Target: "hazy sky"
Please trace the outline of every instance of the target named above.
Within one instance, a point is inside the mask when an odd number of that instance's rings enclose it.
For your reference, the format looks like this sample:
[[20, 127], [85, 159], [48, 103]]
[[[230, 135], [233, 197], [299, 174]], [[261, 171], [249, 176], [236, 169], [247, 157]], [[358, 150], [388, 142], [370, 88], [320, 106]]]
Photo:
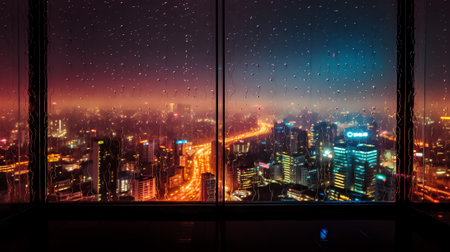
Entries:
[[[259, 105], [283, 108], [289, 105], [300, 108], [308, 106], [316, 110], [326, 108], [350, 110], [392, 108], [395, 103], [395, 5], [387, 2], [377, 5], [369, 1], [357, 1], [352, 3], [323, 1], [228, 1], [226, 11], [227, 37], [226, 42], [227, 58], [227, 93], [233, 104], [229, 109]], [[50, 1], [49, 10], [50, 37], [49, 58], [49, 92], [52, 96], [52, 101], [73, 104], [126, 104], [134, 106], [147, 102], [159, 104], [172, 101], [198, 103], [214, 99], [215, 28], [214, 1]]]
[[396, 1], [241, 1], [229, 1], [228, 10], [231, 14], [227, 21], [229, 38], [228, 46], [229, 54], [228, 61], [230, 66], [228, 88], [234, 102], [245, 100], [248, 105], [257, 103], [268, 109], [291, 107], [291, 111], [306, 107], [313, 110], [352, 111], [374, 110], [380, 112], [395, 109], [395, 99], [396, 79], [395, 75], [396, 59]]
[[49, 1], [49, 91], [54, 102], [85, 105], [93, 104], [124, 105], [137, 106], [145, 103], [158, 104], [180, 100], [191, 103], [198, 99], [214, 100], [214, 44], [214, 8], [212, 1]]
[[[228, 0], [226, 8], [226, 71], [227, 109], [235, 111], [263, 111], [270, 113], [285, 110], [294, 112], [307, 107], [313, 110], [342, 111], [347, 110], [386, 113], [393, 113], [395, 109], [396, 63], [396, 1], [352, 1]], [[78, 105], [86, 107], [97, 105], [137, 107], [144, 104], [159, 105], [170, 102], [184, 102], [214, 110], [215, 92], [215, 1], [206, 0], [184, 1], [92, 1], [85, 0], [69, 1], [49, 0], [49, 60], [48, 64], [49, 96], [59, 106], [71, 107]], [[438, 97], [441, 104], [446, 103], [448, 28], [448, 3], [429, 3], [428, 22], [427, 57], [427, 92]], [[14, 101], [17, 75], [17, 53], [26, 58], [26, 33], [17, 38], [17, 18], [13, 11], [17, 2], [10, 0], [0, 5], [2, 33], [0, 37], [1, 95], [3, 101]], [[416, 80], [423, 82], [423, 68], [419, 68], [425, 50], [418, 49]], [[26, 65], [22, 59], [22, 87], [26, 91]], [[424, 33], [420, 26], [425, 19], [417, 14], [417, 33]]]

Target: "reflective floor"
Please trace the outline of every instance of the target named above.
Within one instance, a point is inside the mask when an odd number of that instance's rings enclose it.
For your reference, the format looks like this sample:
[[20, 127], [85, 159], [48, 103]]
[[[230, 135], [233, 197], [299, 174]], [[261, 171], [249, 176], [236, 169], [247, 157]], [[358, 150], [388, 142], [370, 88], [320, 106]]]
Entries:
[[[41, 227], [35, 226], [28, 229], [26, 225], [14, 229], [17, 235], [8, 234], [9, 239], [2, 242], [2, 251], [36, 251], [41, 247], [46, 251], [394, 251], [406, 249], [413, 251], [445, 251], [445, 242], [437, 242], [430, 236], [409, 228], [413, 221], [405, 227], [399, 226], [395, 220], [291, 220], [225, 221], [221, 222], [209, 221], [92, 221], [52, 220], [41, 222]], [[436, 230], [428, 230], [428, 234], [442, 231]]]

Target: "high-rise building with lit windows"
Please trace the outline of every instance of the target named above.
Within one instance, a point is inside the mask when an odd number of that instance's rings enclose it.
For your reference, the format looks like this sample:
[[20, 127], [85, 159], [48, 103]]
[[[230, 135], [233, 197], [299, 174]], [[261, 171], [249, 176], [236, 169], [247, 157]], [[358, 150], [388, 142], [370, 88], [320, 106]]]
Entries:
[[119, 163], [120, 157], [120, 143], [119, 139], [104, 138], [100, 139], [93, 139], [92, 160], [93, 160], [92, 173], [92, 178], [93, 188], [97, 195], [97, 201], [108, 202], [116, 200], [117, 196], [116, 194]]
[[200, 200], [203, 201], [215, 201], [216, 183], [216, 179], [214, 174], [210, 173], [205, 173], [201, 174], [201, 195]]
[[243, 189], [248, 190], [256, 187], [260, 182], [261, 177], [260, 176], [258, 168], [253, 167], [251, 168], [238, 168], [238, 173], [239, 189]]
[[298, 154], [303, 155], [305, 154], [307, 150], [308, 144], [307, 132], [296, 127], [294, 127], [290, 129], [289, 134], [289, 153], [294, 154]]
[[354, 147], [350, 145], [346, 144], [336, 144], [333, 148], [334, 155], [333, 166], [333, 186], [344, 190], [348, 190], [352, 187], [353, 165], [353, 161]]
[[156, 178], [152, 177], [143, 177], [136, 179], [136, 180], [134, 184], [134, 191], [135, 201], [147, 201], [156, 198], [157, 194], [156, 185]]
[[140, 160], [141, 162], [150, 163], [154, 162], [155, 156], [156, 144], [155, 140], [149, 140], [145, 139], [147, 140], [142, 140], [140, 141], [139, 150], [139, 154]]
[[373, 200], [375, 195], [375, 175], [378, 162], [378, 151], [375, 145], [367, 144], [357, 144], [353, 141], [346, 141], [344, 142], [336, 143], [333, 149], [334, 158], [333, 161], [332, 187], [329, 191], [328, 199], [333, 200], [345, 201], [352, 200]]
[[283, 154], [282, 157], [282, 166], [283, 178], [283, 182], [289, 184], [299, 184], [306, 185], [307, 170], [305, 164], [305, 156], [303, 155], [291, 155]]
[[316, 124], [311, 127], [311, 146], [315, 146], [318, 152], [322, 154], [325, 149], [329, 149], [335, 141], [335, 139], [337, 135], [337, 125], [333, 123], [327, 122], [321, 122], [317, 124]]
[[327, 122], [321, 122], [316, 124], [311, 127], [311, 146], [314, 154], [310, 156], [311, 161], [310, 174], [310, 187], [317, 189], [326, 185], [331, 180], [331, 176], [332, 152], [333, 145], [337, 136], [337, 125], [333, 123]]
[[361, 194], [370, 199], [374, 197], [374, 184], [377, 162], [378, 164], [378, 151], [374, 145], [366, 144], [358, 144], [354, 152], [354, 184], [353, 191], [357, 193]]

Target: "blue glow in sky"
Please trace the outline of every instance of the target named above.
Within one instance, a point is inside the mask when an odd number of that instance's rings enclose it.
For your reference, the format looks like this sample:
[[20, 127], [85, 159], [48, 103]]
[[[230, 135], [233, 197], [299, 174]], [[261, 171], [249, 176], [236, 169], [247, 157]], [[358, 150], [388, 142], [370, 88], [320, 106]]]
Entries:
[[291, 105], [297, 109], [307, 107], [318, 110], [327, 109], [358, 112], [362, 110], [393, 110], [395, 106], [396, 74], [396, 8], [395, 1], [374, 2], [370, 1], [232, 1], [228, 3], [227, 36], [227, 61], [228, 65], [227, 78], [227, 91], [231, 100], [240, 106], [257, 103], [273, 107], [280, 105], [285, 108]]

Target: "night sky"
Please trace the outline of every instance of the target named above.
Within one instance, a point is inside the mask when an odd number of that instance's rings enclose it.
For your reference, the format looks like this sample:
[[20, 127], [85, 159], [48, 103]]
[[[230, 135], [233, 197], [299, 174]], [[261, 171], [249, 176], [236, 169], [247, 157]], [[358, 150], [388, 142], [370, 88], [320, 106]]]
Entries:
[[[282, 1], [256, 1], [228, 0], [226, 8], [226, 70], [227, 109], [231, 111], [255, 111], [268, 114], [279, 114], [298, 111], [305, 108], [326, 113], [345, 111], [391, 114], [395, 112], [396, 20], [396, 1]], [[49, 0], [49, 54], [48, 71], [50, 100], [60, 107], [121, 107], [137, 108], [143, 106], [160, 107], [169, 102], [191, 103], [195, 109], [214, 110], [215, 104], [215, 1], [202, 0], [190, 1], [125, 1]], [[450, 5], [446, 0], [441, 3], [427, 6], [429, 12], [437, 15], [428, 15], [427, 61], [427, 95], [439, 97], [440, 106], [446, 106], [448, 27], [447, 11]], [[14, 11], [16, 0], [1, 1], [1, 52], [0, 92], [3, 101], [14, 101], [17, 96], [17, 53], [21, 55], [23, 85], [26, 89], [26, 33], [17, 38], [17, 18]], [[423, 94], [424, 46], [420, 47], [420, 37], [423, 33], [423, 8], [418, 8], [416, 37], [418, 41], [416, 79], [418, 83], [417, 102]], [[424, 1], [416, 1], [419, 7]], [[25, 16], [21, 23], [26, 24]]]
[[416, 2], [416, 28], [415, 32], [416, 40], [416, 55], [415, 66], [416, 94], [415, 98], [416, 104], [416, 112], [423, 115], [424, 101], [426, 105], [426, 116], [434, 116], [435, 119], [440, 116], [450, 116], [448, 108], [450, 99], [448, 89], [450, 59], [449, 55], [450, 41], [450, 28], [449, 24], [450, 20], [450, 1], [446, 0], [436, 1], [428, 1], [422, 0]]
[[206, 105], [214, 109], [215, 93], [215, 50], [215, 32], [214, 1], [49, 1], [49, 92], [52, 96], [52, 101], [62, 105], [101, 106], [120, 106], [136, 108], [145, 104], [156, 105], [177, 101], [195, 104], [197, 100], [211, 101], [200, 105]]
[[[273, 113], [294, 112], [306, 108], [320, 112], [347, 111], [364, 113], [379, 112], [390, 114], [395, 111], [396, 65], [396, 1], [245, 1], [229, 1], [228, 11], [234, 15], [229, 15], [228, 32], [230, 38], [227, 49], [229, 53], [228, 90], [233, 102], [245, 101], [237, 106], [245, 109], [245, 105], [260, 104], [262, 108]], [[241, 89], [247, 90], [243, 95]]]
[[[259, 110], [269, 107], [278, 109], [268, 113], [309, 108], [314, 111], [325, 110], [338, 111], [343, 110], [392, 112], [395, 107], [395, 5], [388, 2], [376, 5], [369, 1], [358, 1], [354, 3], [319, 1], [227, 1], [226, 12], [227, 35], [226, 46], [228, 110], [251, 109]], [[50, 36], [49, 65], [49, 93], [56, 104], [90, 106], [97, 105], [135, 107], [147, 103], [154, 105], [172, 102], [185, 102], [201, 106], [214, 105], [205, 101], [214, 101], [215, 17], [214, 1], [50, 1], [49, 12]]]
[[0, 110], [17, 111], [19, 98], [18, 93], [20, 91], [21, 110], [22, 114], [22, 120], [26, 120], [27, 109], [26, 102], [28, 101], [27, 92], [28, 83], [27, 38], [27, 22], [25, 18], [27, 15], [26, 0], [8, 0], [6, 1], [0, 1]]
[[[261, 111], [268, 107], [275, 109], [268, 113], [292, 112], [307, 107], [314, 111], [340, 111], [392, 113], [395, 106], [395, 29], [396, 7], [391, 0], [378, 5], [370, 1], [345, 2], [321, 1], [227, 1], [226, 12], [226, 48], [228, 109], [232, 111], [250, 108]], [[50, 35], [49, 66], [49, 89], [53, 102], [71, 106], [78, 105], [90, 106], [97, 105], [135, 107], [147, 103], [155, 105], [171, 102], [185, 102], [200, 106], [209, 106], [205, 101], [214, 101], [215, 21], [214, 1], [50, 1], [49, 11]]]

